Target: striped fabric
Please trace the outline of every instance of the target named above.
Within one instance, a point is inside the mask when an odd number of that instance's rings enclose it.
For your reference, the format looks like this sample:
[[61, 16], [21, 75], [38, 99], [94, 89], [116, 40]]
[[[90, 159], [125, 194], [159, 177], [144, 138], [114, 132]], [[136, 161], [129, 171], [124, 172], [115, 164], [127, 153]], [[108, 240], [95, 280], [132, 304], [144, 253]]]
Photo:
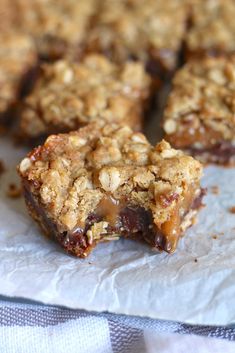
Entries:
[[197, 353], [235, 352], [235, 327], [223, 327], [193, 326], [172, 322], [125, 316], [119, 316], [107, 313], [99, 314], [88, 312], [35, 304], [19, 303], [12, 301], [0, 300], [0, 353], [30, 353], [39, 352], [62, 353], [66, 352], [73, 353], [139, 353], [165, 352], [170, 353], [190, 352]]

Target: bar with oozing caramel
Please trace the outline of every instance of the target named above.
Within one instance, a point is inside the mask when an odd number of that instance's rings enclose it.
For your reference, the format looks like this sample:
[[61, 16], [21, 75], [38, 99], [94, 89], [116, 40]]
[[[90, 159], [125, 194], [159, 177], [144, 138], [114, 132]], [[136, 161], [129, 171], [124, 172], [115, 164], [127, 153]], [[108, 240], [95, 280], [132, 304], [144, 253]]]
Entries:
[[202, 168], [199, 162], [177, 150], [172, 149], [168, 143], [163, 140], [155, 146], [151, 146], [143, 134], [132, 131], [129, 127], [112, 124], [105, 125], [93, 123], [77, 131], [66, 134], [52, 135], [48, 137], [44, 145], [36, 148], [21, 162], [18, 168], [22, 181], [26, 203], [31, 216], [38, 222], [45, 233], [55, 238], [66, 252], [81, 257], [86, 257], [97, 244], [106, 241], [117, 240], [120, 236], [146, 242], [153, 248], [171, 253], [175, 250], [180, 236], [192, 225], [201, 203], [203, 192], [200, 186], [200, 180], [202, 173]]

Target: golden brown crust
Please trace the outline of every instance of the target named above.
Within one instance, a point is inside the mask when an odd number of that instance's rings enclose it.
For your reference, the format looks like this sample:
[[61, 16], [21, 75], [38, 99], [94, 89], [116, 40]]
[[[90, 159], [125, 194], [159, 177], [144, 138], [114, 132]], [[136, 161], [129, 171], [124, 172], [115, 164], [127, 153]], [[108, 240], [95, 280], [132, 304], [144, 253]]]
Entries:
[[[174, 250], [180, 233], [182, 219], [193, 201], [200, 193], [200, 180], [202, 173], [202, 168], [199, 162], [177, 150], [172, 149], [168, 143], [163, 141], [154, 147], [149, 144], [144, 135], [134, 132], [128, 127], [123, 127], [113, 124], [103, 125], [91, 124], [77, 132], [66, 134], [50, 136], [42, 147], [38, 147], [22, 161], [19, 167], [19, 173], [23, 181], [30, 184], [31, 193], [41, 206], [50, 220], [57, 225], [60, 232], [68, 232], [85, 226], [86, 221], [91, 214], [101, 207], [101, 202], [108, 197], [120, 205], [137, 206], [151, 211], [154, 224], [164, 233], [170, 244], [169, 252]], [[99, 226], [106, 228], [110, 218], [106, 218], [105, 223], [97, 226], [97, 222], [92, 229], [93, 233], [100, 232]], [[190, 224], [182, 223], [182, 227], [187, 228]], [[106, 207], [106, 216], [111, 209]]]
[[60, 61], [53, 64], [48, 64], [43, 66], [42, 74], [37, 84], [31, 94], [26, 98], [21, 118], [21, 126], [22, 134], [31, 137], [36, 137], [41, 135], [72, 130], [93, 121], [103, 120], [107, 122], [116, 122], [128, 124], [138, 131], [140, 129], [143, 115], [147, 101], [150, 97], [151, 91], [151, 79], [145, 72], [143, 65], [139, 63], [129, 62], [121, 66], [117, 66], [101, 55], [90, 55], [85, 57], [83, 61], [78, 64], [67, 61]]

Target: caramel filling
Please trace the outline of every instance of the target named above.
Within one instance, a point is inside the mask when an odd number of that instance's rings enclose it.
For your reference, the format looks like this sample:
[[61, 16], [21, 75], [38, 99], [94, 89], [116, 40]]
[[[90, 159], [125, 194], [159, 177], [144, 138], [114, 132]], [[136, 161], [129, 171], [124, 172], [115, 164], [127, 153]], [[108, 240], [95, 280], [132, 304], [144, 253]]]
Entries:
[[100, 216], [101, 218], [105, 217], [105, 219], [111, 226], [115, 227], [118, 221], [119, 216], [122, 208], [121, 202], [120, 201], [115, 199], [110, 195], [103, 197], [103, 198], [99, 204], [97, 209], [96, 210], [96, 214]]
[[170, 216], [169, 221], [165, 222], [161, 227], [161, 230], [166, 237], [167, 249], [165, 249], [169, 252], [174, 252], [176, 248], [179, 238], [180, 237], [182, 232], [181, 227], [182, 222], [185, 216], [189, 211], [192, 207], [193, 204], [195, 200], [196, 189], [195, 186], [191, 186], [185, 190], [182, 201], [177, 203], [171, 215]]
[[[172, 253], [175, 249], [181, 232], [181, 224], [185, 216], [190, 209], [195, 209], [200, 208], [203, 191], [195, 197], [195, 187], [190, 187], [185, 193], [183, 200], [177, 204], [169, 218], [161, 227], [157, 227], [153, 220], [153, 216], [151, 211], [139, 206], [128, 205], [125, 199], [120, 202], [107, 195], [100, 203], [97, 209], [87, 218], [85, 228], [78, 227], [70, 231], [62, 231], [57, 223], [49, 218], [39, 201], [31, 192], [29, 183], [25, 181], [24, 185], [25, 199], [31, 214], [40, 225], [46, 234], [53, 236], [68, 253], [81, 257], [86, 257], [99, 241], [116, 240], [119, 235], [129, 238], [146, 242], [152, 247]], [[105, 233], [100, 232], [94, 236], [91, 242], [88, 236], [92, 231], [92, 227], [102, 222], [106, 224]]]
[[[104, 220], [109, 223], [108, 232], [113, 233], [132, 238], [136, 238], [144, 240], [151, 244], [151, 246], [159, 248], [168, 252], [174, 252], [182, 232], [181, 225], [184, 218], [191, 208], [195, 200], [195, 195], [198, 196], [195, 186], [191, 186], [184, 191], [183, 199], [178, 202], [176, 197], [176, 204], [167, 221], [160, 226], [157, 226], [154, 222], [152, 212], [143, 208], [144, 207], [130, 205], [124, 200], [119, 201], [109, 196], [105, 196], [99, 205], [94, 214], [99, 217], [100, 220]], [[200, 207], [200, 203], [199, 203], [196, 208]]]

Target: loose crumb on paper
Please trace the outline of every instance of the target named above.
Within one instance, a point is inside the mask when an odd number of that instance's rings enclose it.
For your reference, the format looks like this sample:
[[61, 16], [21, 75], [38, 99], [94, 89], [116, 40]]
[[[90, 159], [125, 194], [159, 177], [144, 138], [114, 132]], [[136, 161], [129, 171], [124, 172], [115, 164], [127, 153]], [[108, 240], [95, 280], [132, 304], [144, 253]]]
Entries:
[[217, 185], [213, 185], [213, 187], [212, 185], [210, 189], [212, 194], [218, 195], [219, 193], [219, 187]]
[[1, 160], [0, 161], [0, 175], [4, 173], [6, 169], [5, 168], [4, 162]]
[[8, 186], [7, 195], [8, 197], [13, 198], [17, 198], [21, 197], [22, 193], [22, 191], [21, 187], [20, 187], [13, 183], [10, 183]]
[[0, 124], [0, 136], [4, 135], [6, 132], [6, 127]]
[[233, 214], [235, 214], [235, 206], [233, 206], [229, 208], [229, 212]]

